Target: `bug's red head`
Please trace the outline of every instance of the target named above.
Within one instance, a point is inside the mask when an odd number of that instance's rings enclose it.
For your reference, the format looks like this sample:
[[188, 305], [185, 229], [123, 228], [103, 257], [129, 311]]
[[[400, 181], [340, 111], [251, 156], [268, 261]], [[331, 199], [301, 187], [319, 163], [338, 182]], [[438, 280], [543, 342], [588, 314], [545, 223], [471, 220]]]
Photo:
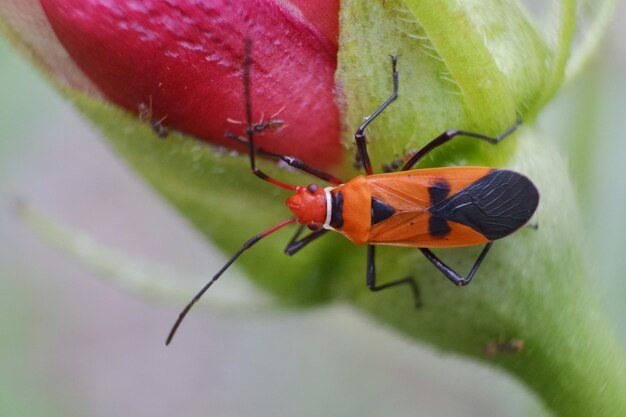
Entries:
[[326, 196], [324, 190], [313, 183], [306, 187], [298, 186], [296, 189], [296, 193], [287, 199], [286, 203], [289, 208], [295, 215], [299, 223], [308, 225], [309, 227], [318, 228], [322, 226], [326, 218]]

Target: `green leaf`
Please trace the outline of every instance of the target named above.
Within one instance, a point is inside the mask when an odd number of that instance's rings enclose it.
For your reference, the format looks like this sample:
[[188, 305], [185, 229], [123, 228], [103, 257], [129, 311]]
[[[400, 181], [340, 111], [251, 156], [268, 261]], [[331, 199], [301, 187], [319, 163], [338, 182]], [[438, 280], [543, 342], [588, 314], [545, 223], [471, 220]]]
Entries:
[[[577, 18], [579, 28], [577, 32], [583, 32], [579, 36], [578, 42], [573, 49], [571, 59], [567, 62], [566, 73], [566, 81], [569, 82], [576, 78], [583, 68], [585, 68], [591, 59], [600, 48], [599, 47], [607, 32], [609, 26], [613, 19], [617, 5], [617, 0], [607, 0], [595, 1], [587, 0], [581, 2]], [[585, 27], [581, 29], [582, 22], [586, 23]]]
[[[399, 157], [409, 149], [418, 147], [446, 129], [456, 128], [497, 135], [513, 124], [518, 116], [528, 123], [536, 116], [528, 110], [540, 99], [548, 79], [543, 75], [548, 65], [548, 48], [522, 9], [512, 2], [500, 7], [493, 1], [471, 1], [462, 3], [455, 1], [388, 1], [381, 2], [344, 2], [341, 18], [342, 31], [338, 77], [345, 88], [349, 126], [355, 126], [389, 95], [391, 86], [388, 55], [399, 55], [400, 98], [391, 111], [382, 117], [383, 122], [373, 125], [369, 133], [375, 159], [385, 161]], [[452, 161], [495, 164], [504, 162], [513, 149], [513, 145], [505, 144], [497, 150], [488, 145], [460, 141], [437, 153], [436, 164]]]

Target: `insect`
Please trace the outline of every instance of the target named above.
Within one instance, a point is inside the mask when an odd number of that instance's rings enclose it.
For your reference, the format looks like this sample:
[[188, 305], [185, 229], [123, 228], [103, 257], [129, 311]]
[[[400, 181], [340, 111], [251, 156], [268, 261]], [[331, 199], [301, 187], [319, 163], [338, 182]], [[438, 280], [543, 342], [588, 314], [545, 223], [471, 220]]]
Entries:
[[148, 105], [142, 102], [138, 106], [138, 116], [140, 121], [146, 123], [150, 124], [152, 130], [156, 133], [159, 138], [166, 138], [169, 133], [167, 128], [162, 124], [167, 118], [167, 116], [161, 117], [163, 118], [157, 120], [154, 118], [152, 106], [152, 96], [150, 96]]
[[[255, 145], [250, 94], [250, 86], [252, 62], [250, 40], [245, 40], [243, 77], [246, 119], [246, 138], [233, 137], [248, 148], [252, 173], [263, 180], [294, 193], [285, 203], [294, 216], [249, 239], [240, 248], [183, 309], [167, 337], [166, 344], [170, 343], [180, 324], [190, 309], [239, 256], [265, 237], [293, 223], [299, 223], [300, 227], [285, 249], [286, 254], [293, 255], [329, 231], [339, 232], [357, 245], [367, 245], [366, 284], [371, 291], [378, 291], [403, 285], [411, 289], [415, 302], [419, 304], [418, 288], [412, 276], [380, 284], [376, 278], [375, 252], [377, 244], [415, 247], [454, 284], [460, 286], [469, 284], [492, 245], [493, 241], [509, 235], [527, 223], [537, 208], [540, 195], [531, 181], [521, 174], [507, 170], [484, 167], [457, 167], [413, 169], [427, 154], [456, 137], [468, 137], [496, 144], [514, 132], [519, 125], [519, 120], [502, 134], [494, 138], [475, 133], [458, 130], [448, 130], [434, 139], [421, 149], [407, 154], [406, 161], [399, 172], [373, 174], [367, 149], [365, 130], [398, 96], [397, 57], [392, 56], [393, 91], [389, 98], [360, 125], [354, 135], [361, 163], [366, 173], [346, 182], [313, 167], [294, 157], [271, 153]], [[269, 176], [256, 166], [256, 154], [281, 160], [291, 166], [333, 185], [325, 188], [315, 184], [300, 186], [288, 184]], [[430, 249], [480, 245], [485, 244], [467, 276], [463, 277], [438, 258]], [[310, 231], [308, 235], [300, 237], [307, 226]]]
[[513, 354], [517, 354], [521, 352], [524, 348], [525, 343], [523, 339], [512, 339], [507, 342], [495, 341], [490, 342], [484, 347], [483, 352], [485, 356], [492, 358], [496, 356], [496, 354], [502, 353]]

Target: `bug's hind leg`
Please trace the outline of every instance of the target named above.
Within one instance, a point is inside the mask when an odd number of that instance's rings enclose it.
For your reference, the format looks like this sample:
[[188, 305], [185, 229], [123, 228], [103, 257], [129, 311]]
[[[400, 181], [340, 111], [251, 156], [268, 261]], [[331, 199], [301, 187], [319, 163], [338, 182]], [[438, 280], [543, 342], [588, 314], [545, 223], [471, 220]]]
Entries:
[[485, 246], [476, 260], [467, 277], [463, 277], [443, 262], [431, 251], [425, 248], [419, 248], [430, 262], [434, 264], [451, 282], [458, 286], [464, 286], [470, 283], [493, 243], [494, 242], [488, 242]]
[[377, 285], [376, 280], [375, 253], [375, 245], [368, 245], [366, 281], [368, 288], [374, 292], [401, 285], [408, 285], [411, 289], [416, 309], [422, 306], [419, 289], [415, 281], [412, 277], [408, 277], [383, 284]]
[[444, 132], [420, 149], [413, 149], [408, 151], [400, 158], [394, 160], [383, 166], [383, 172], [394, 172], [401, 168], [401, 171], [406, 171], [411, 169], [427, 155], [437, 148], [445, 144], [456, 137], [467, 137], [482, 140], [492, 144], [496, 144], [515, 132], [521, 123], [519, 119], [514, 124], [501, 134], [495, 137], [490, 137], [477, 133], [459, 130], [449, 130]]
[[372, 175], [373, 173], [367, 149], [365, 130], [369, 124], [379, 116], [398, 96], [398, 87], [397, 56], [391, 56], [392, 62], [393, 91], [389, 98], [373, 113], [367, 117], [357, 130], [354, 135], [358, 150], [359, 156], [359, 162], [363, 167], [368, 175]]

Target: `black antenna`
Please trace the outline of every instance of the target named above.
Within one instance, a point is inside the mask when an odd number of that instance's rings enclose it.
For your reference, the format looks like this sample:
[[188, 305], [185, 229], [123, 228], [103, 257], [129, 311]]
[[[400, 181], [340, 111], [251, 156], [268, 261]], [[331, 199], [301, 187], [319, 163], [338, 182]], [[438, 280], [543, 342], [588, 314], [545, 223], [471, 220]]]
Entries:
[[[250, 77], [252, 62], [252, 43], [250, 38], [246, 37], [244, 41], [244, 50], [243, 73], [246, 119], [247, 125], [246, 130], [246, 134], [248, 141], [251, 167], [254, 174], [264, 180], [290, 190], [295, 190], [295, 186], [286, 184], [272, 178], [256, 168], [255, 163], [254, 127], [252, 123], [252, 114], [250, 81]], [[183, 320], [189, 311], [193, 306], [213, 284], [231, 265], [242, 253], [251, 247], [257, 242], [266, 236], [290, 224], [294, 223], [297, 219], [293, 218], [284, 221], [265, 231], [256, 235], [243, 244], [239, 249], [211, 279], [194, 297], [187, 305], [180, 314], [174, 325], [170, 331], [166, 340], [166, 345], [169, 345]]]
[[211, 279], [194, 297], [187, 305], [180, 314], [174, 325], [170, 331], [166, 340], [166, 345], [169, 345], [175, 334], [178, 328], [189, 311], [192, 307], [203, 295], [211, 286], [231, 265], [243, 252], [251, 247], [260, 240], [270, 234], [290, 224], [294, 223], [297, 219], [293, 218], [284, 221], [261, 233], [256, 235], [243, 244], [239, 249]]

